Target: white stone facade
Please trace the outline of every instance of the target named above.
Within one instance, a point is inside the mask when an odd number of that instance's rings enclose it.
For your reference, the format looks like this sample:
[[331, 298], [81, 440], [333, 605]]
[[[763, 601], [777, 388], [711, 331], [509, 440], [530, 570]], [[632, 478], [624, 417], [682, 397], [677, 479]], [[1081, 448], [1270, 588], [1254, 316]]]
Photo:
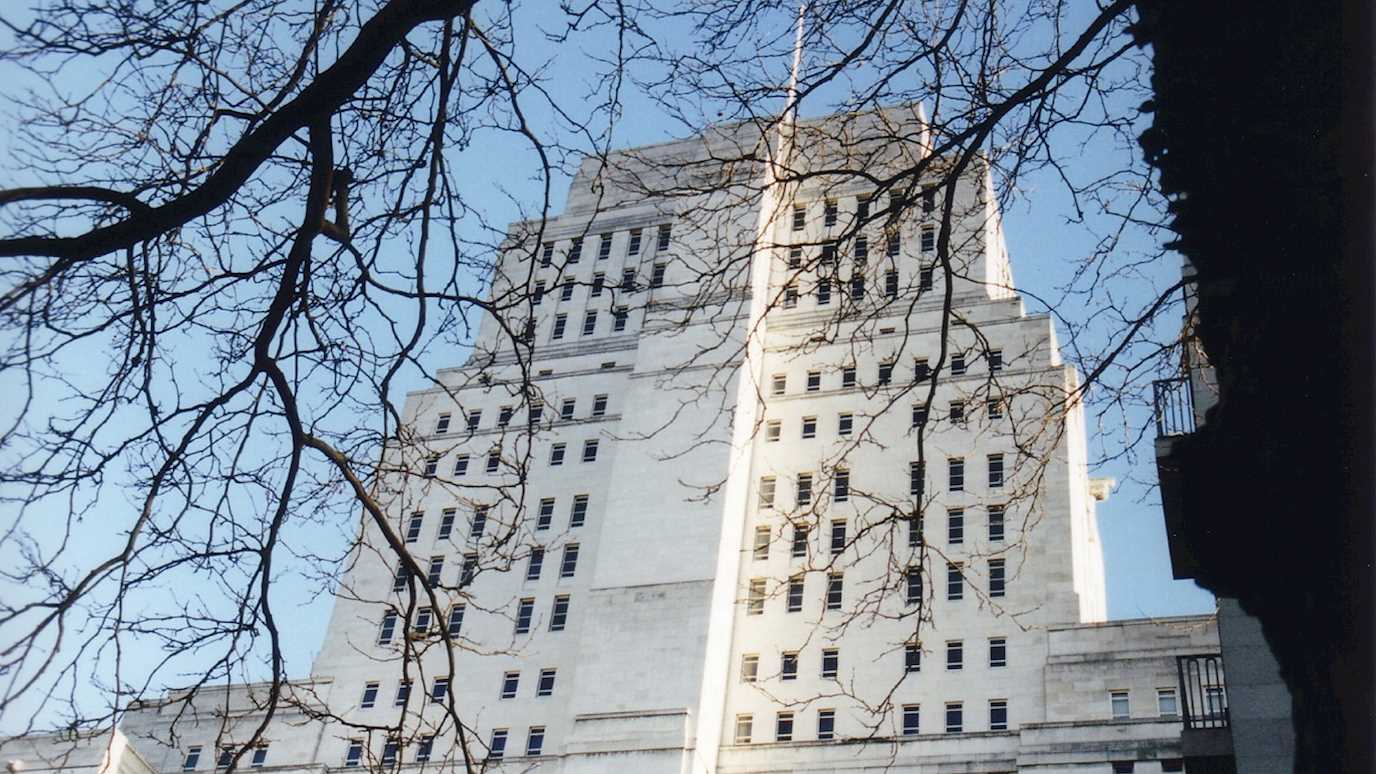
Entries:
[[[491, 291], [501, 314], [485, 319], [468, 364], [440, 372], [441, 386], [411, 394], [404, 415], [410, 431], [387, 460], [413, 475], [395, 477], [389, 501], [390, 527], [422, 568], [436, 568], [441, 596], [428, 633], [407, 640], [421, 602], [394, 588], [397, 567], [377, 526], [367, 523], [311, 678], [293, 686], [301, 705], [269, 723], [264, 767], [298, 771], [345, 768], [354, 742], [362, 744], [360, 766], [382, 766], [388, 726], [402, 718], [407, 742], [387, 766], [453, 766], [456, 734], [428, 693], [445, 677], [476, 759], [506, 730], [502, 770], [669, 772], [877, 771], [910, 772], [1107, 772], [1129, 760], [1148, 773], [1179, 757], [1179, 721], [1160, 715], [1176, 682], [1174, 655], [1218, 650], [1213, 617], [1105, 623], [1103, 572], [1074, 370], [1061, 362], [1050, 318], [1023, 312], [986, 173], [976, 165], [955, 190], [951, 288], [931, 269], [935, 248], [923, 234], [937, 222], [918, 196], [899, 223], [866, 226], [868, 255], [858, 260], [852, 239], [821, 265], [819, 252], [857, 216], [867, 188], [814, 182], [756, 197], [739, 181], [683, 197], [643, 197], [633, 180], [667, 159], [703, 161], [753, 147], [759, 135], [737, 126], [700, 138], [626, 152], [604, 170], [590, 161], [573, 183], [565, 213], [549, 221], [537, 240], [519, 223]], [[159, 771], [181, 771], [188, 746], [201, 746], [200, 770], [214, 767], [212, 752], [262, 721], [250, 687], [197, 698], [205, 713], [178, 721], [154, 707], [130, 714], [124, 727]], [[873, 150], [879, 164], [927, 152], [918, 112], [835, 118], [799, 129], [804, 165], [833, 159], [829, 136], [861, 137], [893, 122], [916, 130]], [[506, 332], [520, 330], [533, 319], [534, 356], [524, 364], [512, 357]], [[914, 482], [918, 448], [914, 416], [934, 388], [924, 427], [925, 476]], [[548, 292], [537, 306], [509, 291], [539, 281]], [[521, 386], [527, 375], [543, 412], [532, 425]], [[462, 608], [452, 650], [434, 633]], [[415, 763], [420, 737], [436, 734], [429, 762]], [[379, 642], [387, 610], [402, 611], [388, 642]], [[919, 360], [937, 365], [945, 338], [945, 367], [922, 379]], [[415, 686], [402, 707], [396, 704], [403, 671]], [[780, 713], [792, 713], [791, 739], [779, 742]], [[477, 556], [471, 583], [460, 579], [466, 553]], [[961, 324], [942, 329], [946, 296]], [[908, 569], [920, 567], [921, 588], [909, 596]], [[925, 518], [919, 536], [911, 517], [920, 501]], [[789, 266], [794, 244], [803, 246], [802, 266]], [[527, 755], [534, 728], [543, 730], [539, 749]], [[486, 508], [480, 537], [473, 518]]]

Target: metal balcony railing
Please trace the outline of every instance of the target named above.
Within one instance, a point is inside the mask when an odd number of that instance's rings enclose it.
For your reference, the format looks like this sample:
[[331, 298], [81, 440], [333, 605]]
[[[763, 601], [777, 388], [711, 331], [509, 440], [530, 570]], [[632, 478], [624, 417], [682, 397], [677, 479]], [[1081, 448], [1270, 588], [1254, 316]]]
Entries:
[[1190, 378], [1185, 376], [1153, 381], [1153, 401], [1158, 438], [1183, 435], [1192, 433], [1196, 430]]
[[1177, 662], [1182, 708], [1182, 718], [1186, 729], [1197, 729], [1227, 728], [1229, 724], [1228, 707], [1221, 654], [1205, 654], [1203, 655], [1177, 656]]

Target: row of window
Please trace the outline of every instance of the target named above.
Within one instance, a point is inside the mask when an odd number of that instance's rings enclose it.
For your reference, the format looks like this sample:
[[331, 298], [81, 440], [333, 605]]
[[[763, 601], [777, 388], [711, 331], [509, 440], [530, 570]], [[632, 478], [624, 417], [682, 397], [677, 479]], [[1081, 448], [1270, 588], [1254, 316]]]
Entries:
[[[918, 382], [937, 377], [937, 372], [931, 368], [927, 358], [916, 358], [913, 368], [913, 381]], [[877, 364], [876, 385], [887, 385], [892, 383], [896, 361], [888, 360]], [[857, 368], [853, 365], [844, 365], [838, 371], [840, 379], [839, 389], [847, 389], [857, 387]], [[770, 395], [774, 397], [787, 395], [789, 379], [787, 373], [775, 373], [770, 380]], [[822, 391], [823, 372], [819, 370], [810, 370], [805, 373], [804, 393], [813, 393]], [[965, 375], [969, 373], [969, 364], [964, 353], [950, 354], [949, 368], [952, 375]], [[990, 374], [1003, 371], [1003, 357], [1001, 348], [986, 351], [986, 358]]]
[[[1001, 598], [1007, 595], [1006, 559], [987, 559], [986, 593], [989, 598]], [[767, 594], [767, 578], [752, 578], [748, 583], [745, 603], [747, 615], [760, 615], [764, 613]], [[964, 564], [959, 562], [947, 562], [946, 601], [962, 601], [966, 586]], [[829, 572], [822, 606], [826, 610], [843, 610], [844, 588], [844, 572]], [[906, 605], [920, 605], [923, 601], [923, 584], [921, 571], [914, 566], [904, 570], [903, 594]], [[786, 612], [791, 613], [801, 612], [805, 595], [805, 576], [799, 575], [787, 580], [785, 596]]]
[[[919, 197], [922, 214], [932, 214], [936, 207], [936, 196], [940, 186], [934, 184], [921, 186]], [[873, 194], [855, 196], [855, 224], [863, 223], [870, 219], [871, 208], [875, 198]], [[839, 213], [839, 200], [832, 198], [821, 200], [824, 227], [831, 228], [837, 225]], [[802, 231], [806, 228], [807, 216], [810, 203], [794, 203], [792, 210], [790, 225], [792, 232]], [[878, 211], [892, 214], [901, 201], [895, 192], [888, 192], [885, 205]]]
[[[554, 596], [550, 610], [548, 629], [553, 632], [565, 630], [568, 621], [571, 599], [570, 594], [559, 594]], [[422, 607], [417, 610], [411, 624], [411, 635], [425, 638], [437, 632], [435, 626], [439, 618], [430, 607]], [[516, 634], [528, 633], [532, 630], [536, 601], [534, 597], [519, 599], [514, 620]], [[390, 644], [396, 636], [400, 618], [399, 612], [389, 610], [384, 613], [379, 628], [378, 645]], [[446, 629], [451, 637], [458, 636], [462, 630], [466, 606], [462, 604], [457, 604], [450, 608]]]
[[[954, 508], [947, 511], [947, 546], [962, 546], [965, 541], [966, 519], [964, 508]], [[990, 505], [985, 509], [988, 542], [1002, 542], [1005, 537], [1005, 511], [1003, 505]], [[773, 542], [773, 529], [767, 525], [756, 526], [752, 548], [752, 555], [755, 560], [768, 560]], [[810, 528], [805, 524], [793, 524], [789, 552], [790, 558], [804, 558], [808, 557]], [[847, 543], [847, 519], [832, 519], [830, 525], [829, 544], [832, 555], [838, 555], [845, 550]], [[909, 548], [919, 548], [926, 538], [923, 531], [925, 519], [920, 517], [915, 521], [908, 518]], [[762, 480], [761, 507], [771, 507], [773, 482], [772, 476]], [[770, 495], [768, 500], [763, 499], [766, 494]]]
[[[986, 486], [992, 490], [1002, 489], [1006, 481], [1003, 453], [991, 453], [986, 456]], [[849, 502], [851, 487], [850, 470], [838, 467], [831, 472], [831, 500], [836, 503]], [[952, 457], [947, 459], [948, 480], [946, 489], [950, 492], [963, 492], [966, 488], [966, 476], [965, 457]], [[795, 491], [794, 504], [798, 507], [812, 505], [814, 493], [814, 477], [812, 473], [800, 473], [795, 476]], [[775, 508], [778, 477], [774, 476], [762, 476], [757, 489], [759, 508]], [[915, 461], [910, 463], [910, 495], [921, 498], [925, 491], [925, 472], [923, 464]]]
[[[606, 416], [609, 399], [607, 394], [594, 395], [589, 418], [600, 418]], [[454, 415], [450, 412], [442, 412], [437, 415], [433, 431], [435, 435], [442, 435], [450, 432]], [[577, 398], [566, 398], [560, 403], [559, 419], [563, 421], [571, 421], [576, 418]], [[480, 429], [483, 412], [480, 408], [464, 413], [465, 425], [468, 431], [476, 431]], [[499, 429], [508, 427], [514, 415], [514, 407], [502, 405], [499, 409], [496, 426]], [[538, 424], [543, 417], [543, 405], [530, 405], [528, 413], [528, 425]], [[456, 469], [456, 475], [461, 475]]]
[[[1003, 637], [988, 638], [988, 667], [993, 668], [1005, 668], [1008, 664], [1008, 652], [1007, 639]], [[798, 676], [800, 653], [796, 651], [785, 651], [780, 654], [778, 677], [784, 681], [796, 680]], [[962, 671], [965, 665], [964, 640], [951, 640], [946, 643], [946, 669], [950, 671]], [[838, 677], [840, 650], [834, 647], [822, 649], [819, 676], [824, 679]], [[759, 681], [760, 655], [753, 653], [742, 654], [740, 677], [741, 682], [754, 683]], [[917, 673], [921, 671], [922, 661], [922, 650], [919, 644], [907, 644], [904, 650], [904, 673]]]
[[[836, 423], [836, 435], [840, 438], [849, 438], [853, 434], [855, 416], [853, 412], [838, 412]], [[816, 439], [818, 431], [818, 417], [814, 415], [801, 417], [799, 438], [803, 440]], [[964, 426], [967, 419], [966, 401], [952, 401], [949, 405], [948, 418], [953, 425]], [[783, 420], [766, 420], [764, 437], [766, 442], [780, 442], [783, 434]], [[990, 420], [1001, 419], [1004, 415], [1005, 408], [1003, 400], [998, 398], [986, 399], [986, 413]], [[913, 426], [926, 423], [926, 406], [914, 406], [914, 415]]]
[[[538, 698], [552, 696], [558, 671], [552, 667], [539, 670], [534, 696]], [[520, 671], [504, 672], [500, 686], [499, 699], [512, 699], [517, 697], [520, 679]], [[371, 709], [377, 706], [381, 687], [381, 682], [366, 682], [359, 703], [359, 709]], [[435, 678], [432, 682], [428, 695], [431, 703], [442, 703], [446, 700], [449, 689], [449, 680], [445, 678]], [[398, 685], [393, 702], [394, 707], [404, 707], [410, 699], [412, 686], [411, 680], [403, 680]]]
[[[595, 272], [589, 285], [588, 298], [601, 298], [603, 294], [630, 293], [637, 292], [642, 289], [638, 279], [638, 271], [634, 268], [627, 268], [622, 271], [620, 281], [614, 286], [608, 283], [605, 272]], [[544, 279], [536, 280], [532, 302], [536, 306], [541, 305], [545, 296], [557, 287], [559, 302], [572, 301], [575, 288], [579, 285], [579, 281], [572, 277], [563, 277], [549, 286]], [[667, 270], [667, 263], [656, 263], [652, 266], [648, 289], [661, 289], [666, 282]]]
[[[569, 509], [567, 526], [571, 529], [586, 525], [590, 499], [588, 494], [575, 494]], [[473, 508], [468, 534], [470, 542], [476, 543], [484, 536], [491, 506], [477, 505]], [[540, 499], [536, 512], [535, 531], [544, 531], [551, 528], [556, 508], [556, 498], [550, 497]], [[425, 512], [418, 511], [411, 514], [406, 523], [403, 537], [406, 544], [414, 544], [419, 542], [424, 530]], [[453, 537], [458, 514], [457, 508], [447, 508], [442, 511], [435, 540], [447, 540]]]
[[[494, 729], [490, 738], [487, 759], [496, 760], [505, 757], [509, 733], [509, 729]], [[545, 740], [545, 726], [530, 726], [527, 731], [526, 756], [538, 756], [542, 754]], [[350, 768], [363, 766], [366, 746], [364, 741], [360, 739], [349, 740], [344, 762], [344, 766]], [[384, 743], [380, 763], [386, 766], [395, 765], [402, 757], [401, 742], [395, 738], [388, 738]], [[430, 761], [434, 752], [434, 735], [426, 735], [417, 740], [414, 762], [423, 763]]]
[[[618, 333], [626, 331], [629, 318], [629, 307], [619, 306], [611, 310], [612, 314], [612, 333]], [[553, 326], [551, 330], [550, 339], [555, 342], [564, 339], [567, 331], [568, 313], [557, 313], [554, 317]], [[598, 310], [587, 310], [584, 314], [581, 331], [581, 336], [590, 336], [595, 335], [599, 316]]]
[[[250, 768], [261, 768], [266, 765], [270, 744], [265, 742], [258, 744], [240, 758], [241, 766], [246, 760]], [[193, 771], [198, 769], [205, 748], [201, 745], [188, 746], [183, 762], [182, 771]], [[232, 744], [219, 747], [215, 765], [215, 769], [225, 769], [229, 767], [238, 748]]]
[[[1008, 729], [1008, 703], [1006, 699], [991, 699], [988, 703], [987, 731], [1002, 731]], [[944, 733], [962, 733], [968, 730], [965, 726], [964, 702], [945, 702]], [[773, 741], [786, 742], [795, 740], [795, 711], [786, 710], [775, 713], [775, 727]], [[920, 704], [901, 705], [901, 734], [906, 737], [920, 734]], [[755, 741], [753, 714], [746, 713], [736, 715], [734, 740], [737, 745], [749, 744]], [[830, 740], [835, 738], [835, 710], [820, 708], [817, 712], [816, 735], [817, 740]]]
[[[662, 252], [669, 249], [672, 236], [672, 224], [658, 224], [656, 239], [656, 250]], [[629, 230], [626, 255], [633, 256], [640, 254], [643, 242], [643, 229], [638, 228]], [[598, 235], [598, 245], [597, 260], [605, 260], [610, 258], [614, 232], [603, 232]], [[571, 240], [564, 264], [576, 264], [581, 260], [584, 244], [584, 237], [576, 237]], [[540, 266], [544, 268], [552, 265], [555, 251], [555, 242], [546, 240], [541, 247]]]
[[[558, 578], [574, 578], [580, 551], [580, 544], [570, 543], [563, 546]], [[525, 577], [525, 581], [538, 581], [542, 573], [546, 551], [543, 546], [535, 546], [530, 549]], [[475, 552], [465, 554], [460, 571], [459, 587], [466, 587], [471, 583], [477, 572], [478, 556]], [[442, 585], [445, 559], [443, 555], [430, 557], [427, 569], [427, 579], [432, 588]], [[393, 591], [400, 592], [405, 590], [409, 580], [409, 568], [402, 562], [394, 577]], [[428, 626], [422, 628], [417, 622], [417, 633], [423, 634], [429, 631]]]

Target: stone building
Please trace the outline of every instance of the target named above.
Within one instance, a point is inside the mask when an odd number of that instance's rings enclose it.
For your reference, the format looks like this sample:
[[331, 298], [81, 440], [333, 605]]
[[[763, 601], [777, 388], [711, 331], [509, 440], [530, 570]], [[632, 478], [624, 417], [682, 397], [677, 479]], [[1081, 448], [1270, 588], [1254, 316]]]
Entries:
[[[1076, 372], [1061, 360], [1050, 317], [1026, 313], [1016, 290], [988, 171], [975, 161], [951, 189], [918, 183], [877, 190], [873, 181], [930, 153], [918, 108], [800, 123], [781, 144], [801, 184], [774, 183], [758, 127], [744, 123], [583, 163], [560, 216], [515, 224], [488, 291], [491, 306], [467, 360], [407, 399], [404, 431], [388, 453], [386, 528], [367, 518], [318, 660], [238, 765], [299, 771], [462, 765], [463, 756], [500, 770], [670, 772], [863, 771], [1062, 772], [1181, 771], [1177, 657], [1219, 650], [1213, 616], [1108, 622], [1094, 506], [1110, 484], [1089, 479]], [[179, 704], [149, 705], [127, 716], [123, 728], [159, 771], [208, 770], [263, 722], [260, 686], [244, 686]], [[400, 568], [388, 543], [404, 546], [415, 564]], [[467, 724], [456, 733], [448, 706]]]

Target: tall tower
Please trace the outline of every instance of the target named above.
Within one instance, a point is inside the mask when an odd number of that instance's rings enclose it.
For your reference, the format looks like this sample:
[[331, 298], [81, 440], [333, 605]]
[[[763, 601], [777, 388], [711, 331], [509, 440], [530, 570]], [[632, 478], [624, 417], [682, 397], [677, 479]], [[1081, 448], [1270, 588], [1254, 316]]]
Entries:
[[[386, 528], [367, 519], [302, 702], [308, 706], [279, 765], [394, 766], [480, 759], [559, 772], [724, 772], [865, 769], [917, 770], [962, 760], [974, 771], [1055, 770], [1068, 760], [1106, 766], [1115, 753], [1169, 759], [1177, 739], [1172, 654], [1205, 648], [1215, 636], [1207, 618], [1105, 625], [1103, 576], [1075, 371], [1061, 362], [1050, 318], [1026, 313], [1016, 292], [988, 172], [977, 159], [957, 175], [931, 152], [918, 107], [799, 122], [778, 184], [763, 166], [772, 138], [748, 122], [583, 163], [558, 218], [514, 224], [491, 284], [487, 314], [466, 364], [437, 372], [437, 385], [408, 396], [402, 432], [386, 458]], [[929, 178], [898, 175], [921, 164]], [[393, 544], [414, 560], [399, 567]]]

